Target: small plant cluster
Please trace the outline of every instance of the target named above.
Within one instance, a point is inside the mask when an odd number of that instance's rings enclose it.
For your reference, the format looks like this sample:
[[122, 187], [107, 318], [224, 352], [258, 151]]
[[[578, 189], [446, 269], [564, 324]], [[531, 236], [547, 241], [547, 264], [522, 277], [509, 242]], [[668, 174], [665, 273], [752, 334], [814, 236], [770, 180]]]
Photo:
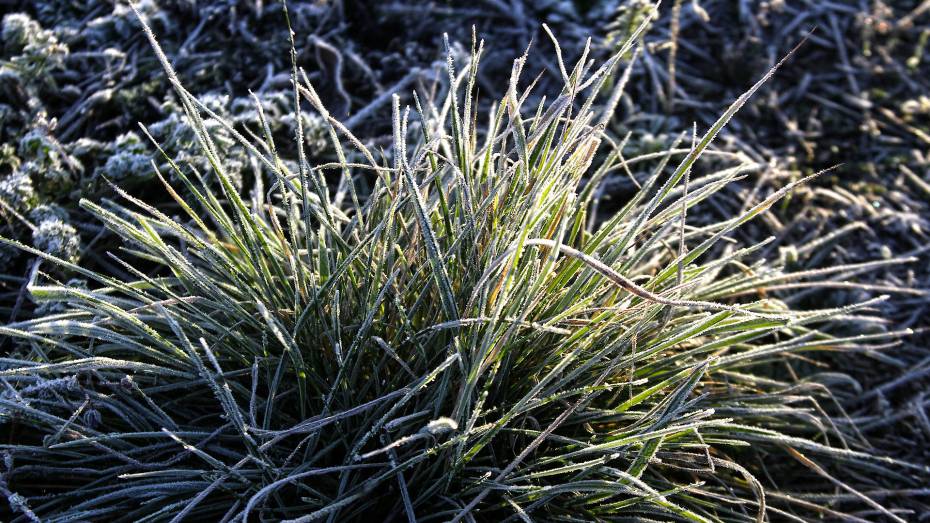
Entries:
[[[0, 180], [0, 203], [6, 216], [13, 217], [23, 230], [31, 231], [32, 243], [36, 248], [70, 261], [77, 261], [80, 249], [80, 239], [76, 230], [69, 222], [67, 210], [53, 203], [43, 203], [43, 195], [66, 190], [74, 183], [69, 171], [65, 166], [62, 157], [66, 155], [59, 144], [42, 131], [36, 130], [24, 136], [19, 145], [17, 156], [8, 151], [6, 162], [11, 171]], [[11, 269], [14, 256], [12, 251], [4, 249], [0, 255], [0, 270], [6, 271]]]
[[[930, 470], [875, 453], [832, 394], [849, 383], [836, 374], [817, 372], [815, 353], [875, 352], [894, 345], [908, 332], [863, 329], [881, 321], [870, 313], [885, 297], [825, 309], [788, 306], [793, 282], [831, 285], [837, 276], [910, 261], [897, 258], [802, 272], [756, 255], [774, 240], [735, 245], [730, 237], [808, 179], [796, 180], [717, 220], [688, 220], [734, 182], [765, 167], [745, 156], [711, 148], [721, 129], [775, 71], [738, 98], [703, 134], [683, 135], [657, 150], [627, 153], [626, 142], [606, 130], [621, 99], [646, 17], [606, 62], [556, 60], [562, 90], [529, 106], [534, 83], [522, 78], [527, 56], [517, 59], [498, 103], [482, 104], [477, 93], [483, 44], [474, 43], [463, 66], [449, 53], [446, 88], [407, 107], [392, 97], [391, 142], [379, 151], [368, 146], [330, 112], [307, 74], [292, 62], [291, 117], [273, 124], [259, 100], [243, 129], [210, 102], [186, 91], [148, 26], [145, 30], [173, 86], [194, 147], [181, 165], [167, 149], [151, 169], [174, 202], [157, 207], [116, 187], [122, 202], [82, 200], [81, 206], [123, 242], [110, 256], [123, 276], [94, 271], [62, 256], [9, 239], [1, 241], [81, 276], [88, 282], [31, 281], [28, 290], [50, 313], [0, 328], [16, 345], [0, 366], [0, 437], [4, 442], [0, 487], [17, 519], [29, 521], [327, 520], [560, 521], [617, 520], [754, 521], [852, 517], [865, 511], [900, 522], [901, 517], [862, 492], [884, 492], [892, 486], [919, 489]], [[614, 213], [598, 216], [604, 181], [619, 171], [639, 187]], [[307, 129], [312, 122], [325, 135], [337, 161], [313, 162], [320, 135]], [[247, 158], [257, 183], [247, 198], [237, 176]], [[284, 157], [275, 124], [293, 133], [295, 158]]]
[[8, 77], [4, 80], [8, 82], [17, 76], [28, 82], [45, 76], [50, 70], [61, 67], [69, 51], [67, 45], [61, 44], [52, 32], [43, 28], [26, 14], [17, 13], [3, 16], [1, 33], [3, 40], [4, 53], [13, 57], [4, 66], [3, 76]]

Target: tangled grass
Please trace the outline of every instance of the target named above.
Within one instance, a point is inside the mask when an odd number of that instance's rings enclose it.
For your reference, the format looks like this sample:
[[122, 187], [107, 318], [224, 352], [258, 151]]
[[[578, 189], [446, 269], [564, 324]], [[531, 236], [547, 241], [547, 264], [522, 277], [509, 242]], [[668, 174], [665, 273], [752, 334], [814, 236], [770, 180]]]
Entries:
[[[729, 108], [705, 135], [656, 153], [625, 158], [624, 145], [603, 130], [628, 79], [630, 53], [647, 19], [609, 61], [596, 68], [584, 56], [573, 68], [557, 61], [565, 86], [552, 101], [525, 108], [530, 87], [519, 87], [524, 57], [515, 61], [506, 98], [481, 112], [475, 85], [481, 45], [458, 74], [450, 57], [447, 94], [416, 102], [416, 119], [393, 98], [393, 147], [374, 152], [327, 112], [306, 75], [293, 66], [293, 93], [322, 116], [340, 162], [314, 166], [304, 151], [301, 106], [295, 103], [297, 163], [282, 160], [258, 104], [262, 128], [246, 137], [183, 88], [149, 32], [212, 173], [168, 161], [173, 173], [158, 173], [177, 206], [160, 210], [122, 191], [125, 203], [82, 201], [81, 205], [123, 240], [124, 248], [110, 256], [131, 278], [110, 277], [8, 239], [3, 241], [87, 277], [91, 285], [66, 285], [34, 276], [29, 292], [41, 303], [64, 304], [60, 312], [0, 328], [0, 333], [18, 340], [18, 350], [0, 361], [0, 434], [4, 458], [0, 486], [18, 520], [73, 521], [289, 520], [536, 521], [628, 520], [755, 521], [871, 513], [902, 520], [878, 502], [892, 485], [919, 485], [927, 470], [876, 455], [831, 398], [830, 387], [847, 386], [841, 376], [809, 370], [788, 380], [783, 369], [812, 352], [881, 350], [905, 333], [867, 332], [876, 299], [829, 310], [791, 310], [768, 288], [906, 261], [897, 259], [798, 273], [752, 256], [765, 245], [733, 246], [727, 235], [760, 214], [804, 179], [785, 186], [733, 217], [689, 226], [688, 214], [727, 184], [760, 168], [744, 156], [711, 150], [716, 134], [774, 70]], [[204, 116], [222, 125], [256, 161], [256, 189], [245, 199], [228, 173]], [[614, 214], [598, 220], [599, 183], [616, 171], [627, 172], [642, 188]], [[812, 470], [800, 486], [791, 482], [799, 467]]]

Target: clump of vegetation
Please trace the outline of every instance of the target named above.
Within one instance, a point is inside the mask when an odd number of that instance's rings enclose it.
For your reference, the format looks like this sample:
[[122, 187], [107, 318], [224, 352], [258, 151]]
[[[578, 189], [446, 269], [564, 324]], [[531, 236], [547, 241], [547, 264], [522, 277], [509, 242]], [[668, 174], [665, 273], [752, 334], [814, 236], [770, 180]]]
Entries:
[[28, 211], [36, 204], [37, 200], [32, 180], [27, 173], [21, 171], [17, 171], [0, 180], [0, 193], [1, 201], [10, 209], [18, 211]]
[[33, 245], [40, 250], [65, 260], [74, 261], [78, 257], [80, 246], [80, 240], [74, 227], [59, 217], [50, 217], [39, 222], [33, 234]]
[[[792, 273], [779, 262], [751, 260], [767, 242], [734, 248], [728, 237], [806, 180], [795, 180], [722, 220], [689, 225], [687, 217], [730, 183], [763, 167], [744, 156], [709, 149], [722, 127], [759, 87], [761, 81], [726, 110], [704, 135], [630, 158], [604, 129], [626, 84], [607, 80], [624, 70], [644, 23], [608, 61], [597, 67], [584, 56], [574, 67], [556, 63], [565, 87], [549, 101], [525, 107], [531, 87], [520, 81], [526, 57], [515, 60], [505, 97], [485, 112], [476, 97], [480, 45], [460, 73], [449, 55], [447, 95], [415, 101], [415, 114], [393, 97], [392, 142], [384, 152], [373, 151], [329, 113], [306, 74], [292, 66], [293, 96], [314, 107], [339, 162], [310, 163], [301, 103], [294, 104], [296, 161], [286, 161], [258, 104], [260, 127], [248, 137], [183, 88], [150, 33], [197, 143], [210, 171], [185, 170], [165, 154], [169, 173], [157, 171], [175, 205], [155, 207], [118, 190], [126, 203], [83, 201], [80, 205], [123, 240], [124, 250], [111, 254], [124, 276], [96, 272], [48, 252], [3, 240], [87, 278], [91, 282], [30, 281], [29, 292], [38, 303], [67, 304], [60, 312], [0, 328], [18, 344], [1, 369], [0, 432], [4, 441], [0, 488], [21, 520], [363, 520], [375, 513], [383, 520], [621, 520], [634, 518], [727, 521], [837, 517], [866, 510], [901, 520], [863, 492], [927, 480], [927, 470], [875, 454], [831, 397], [842, 378], [807, 368], [799, 381], [783, 381], [781, 367], [817, 351], [874, 351], [894, 343], [903, 332], [860, 333], [856, 326], [876, 323], [868, 312], [882, 297], [823, 311], [787, 307], [780, 285], [907, 261], [893, 258], [864, 265]], [[269, 184], [243, 198], [211, 125], [217, 125], [250, 154]], [[628, 173], [641, 188], [603, 222], [594, 215], [605, 178], [616, 170]], [[800, 468], [809, 471], [801, 484], [791, 480]]]
[[42, 77], [48, 70], [60, 67], [69, 51], [67, 45], [60, 43], [55, 35], [49, 30], [42, 28], [40, 24], [25, 14], [19, 13], [13, 13], [3, 17], [1, 34], [5, 53], [12, 56], [11, 60], [2, 65], [3, 70], [0, 74], [13, 74], [21, 76], [26, 82]]

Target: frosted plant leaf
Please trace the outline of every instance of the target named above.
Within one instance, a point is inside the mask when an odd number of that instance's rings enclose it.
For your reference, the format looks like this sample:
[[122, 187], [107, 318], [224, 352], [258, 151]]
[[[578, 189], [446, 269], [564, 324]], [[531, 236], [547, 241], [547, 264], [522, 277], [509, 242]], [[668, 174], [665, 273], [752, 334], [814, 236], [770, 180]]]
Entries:
[[36, 205], [37, 198], [34, 186], [31, 178], [24, 170], [18, 170], [0, 180], [0, 199], [14, 210], [18, 212], [26, 212]]
[[34, 43], [42, 31], [41, 26], [26, 14], [22, 13], [14, 13], [4, 16], [2, 24], [2, 36], [5, 49], [9, 52], [20, 52], [28, 45]]
[[59, 42], [53, 32], [42, 28], [39, 23], [31, 19], [28, 15], [20, 13], [14, 13], [4, 16], [2, 24], [2, 35], [6, 54], [11, 57], [10, 63], [30, 78], [39, 77], [47, 71], [62, 66], [69, 51], [67, 46]]
[[80, 250], [80, 239], [74, 227], [57, 217], [44, 220], [38, 224], [33, 234], [33, 244], [35, 248], [52, 255], [70, 261], [76, 261]]
[[[60, 313], [67, 310], [69, 302], [67, 299], [44, 299], [38, 302], [34, 314], [37, 316], [43, 316]], [[65, 283], [65, 287], [86, 290], [88, 289], [87, 280], [79, 278], [72, 278]]]
[[[21, 162], [17, 155], [14, 147], [10, 144], [4, 144], [0, 145], [0, 169], [4, 166], [8, 166], [11, 172], [20, 167]], [[4, 121], [6, 116], [0, 107], [0, 121]]]
[[134, 152], [131, 150], [119, 150], [116, 153], [108, 157], [104, 165], [97, 169], [96, 174], [104, 177], [113, 182], [124, 182], [130, 180], [143, 180], [151, 178], [152, 174], [152, 169], [150, 163], [151, 158], [149, 154]]
[[456, 430], [458, 429], [458, 423], [453, 419], [446, 417], [441, 417], [431, 421], [421, 430], [433, 435], [437, 435]]
[[48, 204], [40, 204], [30, 211], [29, 216], [34, 223], [40, 223], [47, 220], [56, 219], [64, 221], [68, 221], [68, 212], [63, 208], [56, 204], [50, 203]]
[[34, 160], [23, 163], [22, 170], [30, 176], [39, 192], [43, 195], [54, 198], [65, 196], [68, 190], [73, 186], [74, 178], [70, 172], [63, 168], [62, 164], [58, 162], [43, 164]]
[[91, 408], [86, 411], [83, 416], [83, 422], [86, 427], [91, 429], [95, 429], [100, 426], [102, 420], [102, 416], [99, 410]]

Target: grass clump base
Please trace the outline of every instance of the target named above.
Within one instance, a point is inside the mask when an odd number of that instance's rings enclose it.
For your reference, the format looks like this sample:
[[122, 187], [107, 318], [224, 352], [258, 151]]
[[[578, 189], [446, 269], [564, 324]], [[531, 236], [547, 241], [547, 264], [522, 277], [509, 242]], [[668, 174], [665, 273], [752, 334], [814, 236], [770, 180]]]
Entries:
[[[393, 144], [388, 152], [371, 151], [328, 113], [305, 75], [294, 66], [294, 94], [322, 116], [341, 162], [312, 166], [300, 138], [296, 163], [281, 159], [266, 122], [249, 138], [225, 126], [255, 160], [256, 177], [270, 179], [244, 199], [228, 174], [204, 118], [216, 116], [181, 86], [152, 38], [212, 172], [205, 173], [169, 162], [179, 186], [173, 210], [160, 210], [123, 193], [126, 204], [82, 202], [82, 206], [123, 239], [124, 249], [111, 256], [131, 278], [108, 277], [36, 250], [32, 253], [79, 272], [93, 284], [76, 286], [34, 281], [29, 289], [39, 302], [67, 302], [61, 312], [1, 328], [20, 348], [1, 363], [2, 489], [20, 519], [139, 521], [222, 520], [282, 520], [537, 521], [632, 520], [747, 521], [841, 515], [846, 506], [866, 506], [892, 519], [900, 518], [837, 477], [836, 470], [907, 480], [926, 471], [871, 454], [852, 424], [829, 401], [830, 375], [784, 381], [780, 368], [809, 351], [863, 350], [887, 345], [898, 333], [863, 334], [849, 330], [851, 316], [867, 323], [869, 302], [832, 310], [791, 311], [764, 288], [850, 268], [791, 275], [776, 264], [745, 261], [762, 245], [728, 246], [728, 233], [766, 210], [798, 182], [719, 222], [687, 225], [688, 210], [759, 166], [742, 156], [709, 151], [714, 136], [762, 82], [732, 105], [706, 135], [657, 153], [625, 159], [622, 143], [603, 131], [625, 85], [624, 65], [639, 31], [611, 60], [597, 68], [583, 57], [573, 69], [557, 63], [566, 86], [553, 100], [528, 108], [529, 89], [519, 87], [523, 57], [515, 62], [507, 96], [480, 115], [475, 86], [480, 46], [460, 73], [450, 58], [447, 95], [417, 102], [413, 116], [394, 99]], [[641, 190], [603, 223], [594, 216], [604, 176], [619, 169], [640, 180]], [[799, 495], [787, 479], [799, 466], [818, 472]], [[716, 168], [691, 176], [706, 153]], [[296, 136], [305, 137], [298, 103]]]

